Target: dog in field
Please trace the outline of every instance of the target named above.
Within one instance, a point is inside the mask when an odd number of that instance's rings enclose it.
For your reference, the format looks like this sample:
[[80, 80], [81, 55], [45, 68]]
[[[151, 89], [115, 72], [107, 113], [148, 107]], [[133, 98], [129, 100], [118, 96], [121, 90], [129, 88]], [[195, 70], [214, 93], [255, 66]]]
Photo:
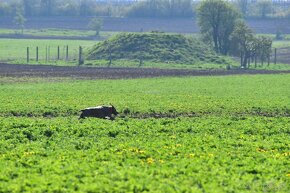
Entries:
[[81, 114], [79, 118], [81, 119], [83, 118], [90, 117], [94, 117], [98, 118], [105, 119], [113, 120], [116, 115], [117, 117], [118, 113], [115, 107], [112, 105], [108, 106], [104, 105], [103, 106], [91, 107], [81, 110]]

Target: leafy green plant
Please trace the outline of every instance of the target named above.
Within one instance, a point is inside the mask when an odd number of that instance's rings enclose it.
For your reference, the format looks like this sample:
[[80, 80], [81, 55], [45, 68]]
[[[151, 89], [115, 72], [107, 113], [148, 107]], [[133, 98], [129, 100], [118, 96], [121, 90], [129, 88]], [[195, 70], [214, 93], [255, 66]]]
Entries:
[[[287, 192], [289, 188], [289, 137], [290, 111], [288, 82], [290, 77], [287, 73], [283, 75], [272, 75], [209, 77], [164, 78], [125, 80], [86, 80], [23, 78], [0, 78], [0, 192], [71, 192], [75, 191], [88, 192], [116, 192], [151, 191], [165, 192], [176, 191], [209, 192]], [[116, 106], [121, 115], [113, 121], [91, 118], [78, 120], [79, 110], [85, 107], [111, 103]], [[47, 112], [52, 112], [52, 116], [43, 116]]]

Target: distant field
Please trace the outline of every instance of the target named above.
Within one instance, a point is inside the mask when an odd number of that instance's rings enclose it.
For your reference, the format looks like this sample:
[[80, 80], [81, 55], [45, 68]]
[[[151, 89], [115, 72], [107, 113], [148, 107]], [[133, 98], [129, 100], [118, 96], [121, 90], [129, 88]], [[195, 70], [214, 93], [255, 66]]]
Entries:
[[[269, 75], [214, 77], [162, 78], [126, 80], [87, 80], [24, 78], [0, 78], [0, 192], [71, 192], [75, 191], [88, 192], [246, 192], [288, 192], [290, 175], [289, 167], [290, 161], [289, 142], [290, 90], [289, 86], [290, 76], [286, 75]], [[79, 110], [85, 107], [113, 103], [121, 114], [115, 121], [95, 119], [78, 120]]]
[[[290, 49], [290, 40], [285, 41], [287, 40], [283, 41], [273, 41], [273, 47], [276, 48], [282, 48], [289, 47]], [[290, 56], [290, 51], [289, 54]]]
[[[51, 28], [53, 29], [24, 29], [23, 37], [24, 35], [24, 37], [35, 38], [35, 39], [44, 37], [49, 38], [59, 38], [57, 39], [64, 38], [71, 38], [78, 39], [76, 38], [83, 39], [106, 39], [114, 34], [118, 33], [116, 32], [106, 32], [102, 31], [100, 32], [100, 36], [96, 38], [95, 36], [95, 32], [90, 30], [79, 30], [59, 29], [55, 29]], [[10, 29], [0, 28], [0, 37], [3, 36], [9, 36], [16, 38], [21, 38], [22, 35], [20, 30], [16, 29]]]
[[[37, 37], [40, 36], [64, 36], [62, 37], [73, 36], [80, 37], [93, 36], [94, 34], [94, 32], [89, 30], [76, 30], [58, 29], [24, 29], [24, 35], [33, 35]], [[2, 29], [4, 28], [0, 29], [0, 35], [9, 34], [15, 34], [20, 35], [21, 31], [17, 29]]]
[[60, 57], [63, 58], [65, 57], [65, 51], [67, 44], [69, 47], [69, 55], [70, 59], [76, 59], [78, 56], [78, 49], [81, 45], [84, 49], [90, 47], [96, 43], [96, 41], [73, 40], [40, 40], [18, 39], [0, 39], [0, 61], [4, 61], [25, 62], [26, 64], [26, 59], [27, 47], [31, 48], [30, 49], [30, 59], [35, 61], [36, 55], [36, 47], [39, 46], [39, 59], [43, 61], [46, 59], [46, 48], [50, 48], [50, 58], [52, 61], [56, 60], [57, 54], [57, 47], [60, 46]]
[[[0, 61], [21, 64], [26, 64], [26, 48], [30, 46], [30, 64], [77, 65], [78, 51], [79, 46], [83, 46], [84, 51], [95, 44], [96, 40], [58, 40], [20, 39], [11, 39], [5, 38], [0, 40]], [[28, 29], [23, 32], [26, 34], [32, 35], [39, 38], [48, 36], [53, 37], [61, 37], [65, 38], [70, 37], [89, 37], [95, 33], [93, 31], [81, 30], [53, 29], [43, 29], [39, 30], [33, 29]], [[160, 63], [145, 61], [141, 67], [174, 68], [204, 69], [226, 69], [227, 65], [225, 64], [199, 63], [189, 64]], [[114, 60], [111, 66], [120, 67], [139, 67], [139, 60]], [[283, 64], [276, 64], [278, 65], [262, 66], [258, 65], [257, 69], [282, 70], [288, 70], [290, 66]], [[97, 61], [89, 61], [85, 60], [85, 65], [94, 66], [108, 66], [108, 61], [101, 60]], [[283, 40], [285, 41], [273, 41], [273, 47], [279, 48], [290, 47], [290, 41]], [[19, 32], [18, 30], [10, 29], [0, 29], [0, 34], [14, 34]], [[105, 39], [117, 33], [115, 32], [101, 32], [101, 38]], [[289, 62], [289, 54], [284, 49], [281, 62]], [[70, 61], [64, 61], [65, 55], [65, 51], [67, 44], [69, 47], [69, 57]], [[39, 62], [35, 62], [36, 54], [36, 46], [39, 46]], [[60, 46], [60, 61], [56, 61], [57, 53], [57, 46]], [[46, 48], [50, 50], [49, 61], [46, 61]], [[237, 62], [233, 62], [231, 66], [235, 67], [239, 66], [238, 59]], [[268, 35], [274, 38], [274, 35]], [[289, 34], [284, 37], [288, 38]]]
[[[97, 41], [73, 40], [39, 40], [17, 39], [0, 39], [0, 61], [5, 62], [15, 63], [22, 64], [26, 64], [26, 57], [27, 47], [30, 47], [30, 64], [42, 64], [65, 65], [63, 66], [72, 65], [78, 65], [78, 50], [79, 46], [83, 46], [84, 51], [94, 45]], [[226, 69], [226, 64], [201, 63], [189, 64], [160, 63], [146, 61], [140, 67], [150, 68], [154, 67], [163, 68], [174, 68], [201, 69]], [[110, 67], [139, 67], [139, 60], [114, 60]], [[262, 66], [258, 65], [257, 69], [282, 70], [289, 70], [290, 66], [283, 64], [278, 64], [276, 65], [270, 65], [269, 67], [266, 65]], [[101, 60], [97, 61], [93, 61], [85, 60], [85, 65], [92, 66], [104, 67], [108, 66], [109, 61]], [[64, 61], [65, 57], [65, 51], [68, 44], [69, 48], [69, 57], [70, 61]], [[39, 62], [35, 62], [36, 54], [36, 46], [40, 47], [39, 48]], [[61, 60], [59, 61], [56, 60], [57, 54], [57, 46], [60, 46], [60, 56]], [[46, 62], [46, 48], [50, 48], [49, 61]], [[236, 61], [231, 65], [236, 66], [240, 65]]]

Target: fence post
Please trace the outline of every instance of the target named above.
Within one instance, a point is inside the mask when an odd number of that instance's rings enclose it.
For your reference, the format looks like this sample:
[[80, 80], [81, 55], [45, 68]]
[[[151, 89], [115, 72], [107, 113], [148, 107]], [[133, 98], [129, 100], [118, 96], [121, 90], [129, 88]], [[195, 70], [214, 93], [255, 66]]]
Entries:
[[46, 63], [48, 60], [48, 49], [46, 45], [45, 59]]
[[48, 61], [50, 61], [50, 46], [48, 46]]
[[29, 63], [29, 47], [27, 47], [27, 63]]
[[61, 59], [60, 58], [60, 47], [58, 45], [57, 50], [57, 60]]
[[274, 51], [274, 64], [278, 63], [277, 62], [277, 48], [275, 48]]
[[69, 48], [67, 44], [66, 49], [66, 61], [68, 61], [68, 56]]
[[82, 48], [83, 47], [79, 46], [79, 65], [82, 65], [84, 62], [82, 55]]
[[39, 59], [39, 55], [38, 52], [39, 54], [38, 50], [39, 52], [38, 47], [37, 45], [36, 50], [36, 61], [37, 63]]

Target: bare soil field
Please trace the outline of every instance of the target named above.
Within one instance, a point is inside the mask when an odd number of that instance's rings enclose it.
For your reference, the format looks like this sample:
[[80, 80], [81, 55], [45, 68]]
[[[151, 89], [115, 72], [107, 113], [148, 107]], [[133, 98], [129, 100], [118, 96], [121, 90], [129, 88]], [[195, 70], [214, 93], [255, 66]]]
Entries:
[[5, 77], [48, 77], [66, 77], [80, 79], [120, 79], [141, 78], [145, 78], [167, 76], [212, 76], [229, 75], [252, 74], [269, 74], [290, 73], [290, 71], [281, 71], [259, 70], [197, 70], [175, 69], [168, 69], [146, 68], [112, 68], [82, 67], [84, 66], [76, 67], [53, 66], [43, 65], [28, 65], [6, 64], [1, 63], [0, 66], [0, 76]]
[[[195, 33], [199, 31], [196, 19], [192, 18], [126, 18], [104, 18], [104, 22], [103, 31], [121, 31], [128, 32], [148, 31], [157, 30], [166, 32], [189, 33]], [[43, 17], [39, 17], [35, 18], [28, 18], [24, 28], [31, 29], [53, 28], [72, 29], [87, 30], [90, 17], [53, 17], [49, 18]], [[290, 19], [249, 19], [245, 22], [257, 33], [276, 33], [278, 29], [282, 33], [290, 33]], [[0, 20], [0, 28], [15, 28], [15, 25], [13, 23], [13, 18], [1, 17]]]

